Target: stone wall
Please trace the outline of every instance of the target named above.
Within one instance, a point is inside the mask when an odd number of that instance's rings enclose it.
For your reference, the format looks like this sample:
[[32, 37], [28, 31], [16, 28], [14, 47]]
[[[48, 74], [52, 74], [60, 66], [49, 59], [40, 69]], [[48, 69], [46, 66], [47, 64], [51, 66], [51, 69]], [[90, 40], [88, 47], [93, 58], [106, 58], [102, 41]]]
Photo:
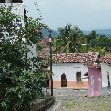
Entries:
[[50, 105], [53, 105], [55, 101], [55, 97], [47, 96], [49, 97], [41, 98], [37, 99], [31, 103], [31, 111], [45, 111], [50, 107], [52, 106]]

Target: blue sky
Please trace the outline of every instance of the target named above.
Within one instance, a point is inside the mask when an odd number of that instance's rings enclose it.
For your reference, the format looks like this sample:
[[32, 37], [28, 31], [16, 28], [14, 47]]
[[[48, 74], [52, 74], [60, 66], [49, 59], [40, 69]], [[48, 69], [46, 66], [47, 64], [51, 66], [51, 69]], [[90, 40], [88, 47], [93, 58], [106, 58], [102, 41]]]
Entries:
[[[24, 3], [26, 6], [27, 11], [28, 9], [28, 15], [34, 17], [32, 18], [36, 18], [42, 15], [43, 19], [42, 21], [48, 25], [51, 29], [55, 29], [55, 31], [58, 27], [62, 27], [64, 26], [68, 23], [72, 23], [70, 24], [79, 26], [80, 29], [84, 30], [101, 29], [111, 29], [111, 0], [23, 0], [25, 1]], [[38, 5], [38, 9], [40, 9], [40, 11], [36, 11], [37, 7], [35, 4], [34, 6], [34, 1], [37, 2]]]

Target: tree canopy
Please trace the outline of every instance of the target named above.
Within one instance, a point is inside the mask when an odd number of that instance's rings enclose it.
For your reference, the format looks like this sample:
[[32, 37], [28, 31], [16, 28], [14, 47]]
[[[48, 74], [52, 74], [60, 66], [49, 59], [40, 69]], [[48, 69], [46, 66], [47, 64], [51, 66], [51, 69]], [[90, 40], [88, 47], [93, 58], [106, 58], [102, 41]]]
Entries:
[[[0, 10], [0, 111], [29, 111], [30, 109], [30, 102], [34, 100], [38, 97], [43, 95], [42, 90], [43, 84], [45, 84], [47, 75], [46, 71], [44, 71], [43, 66], [39, 64], [40, 60], [37, 59], [39, 58], [27, 58], [27, 56], [26, 56], [29, 51], [28, 47], [27, 49], [27, 44], [30, 45], [37, 43], [41, 38], [42, 37], [41, 33], [37, 32], [39, 31], [43, 28], [47, 26], [46, 25], [37, 20], [33, 20], [32, 18], [27, 18], [27, 25], [26, 23], [24, 27], [20, 26], [19, 28], [13, 23], [15, 20], [16, 19], [22, 19], [22, 17], [18, 16], [17, 16], [11, 12], [11, 7], [5, 8], [6, 7], [1, 7]], [[31, 64], [33, 63], [35, 69], [33, 72]], [[24, 37], [26, 42], [23, 41]]]
[[106, 37], [105, 35], [97, 34], [95, 30], [93, 30], [87, 35], [83, 34], [82, 30], [78, 29], [80, 28], [76, 26], [72, 26], [71, 24], [68, 24], [64, 27], [62, 27], [58, 28], [58, 30], [59, 34], [57, 38], [54, 38], [54, 43], [53, 41], [54, 47], [54, 53], [71, 53], [75, 52], [84, 53], [89, 51], [98, 52], [102, 54], [106, 54], [104, 53], [108, 52], [108, 48], [111, 47], [111, 38]]
[[56, 51], [60, 52], [62, 49], [62, 52], [77, 52], [78, 43], [78, 39], [82, 36], [82, 31], [76, 26], [72, 26], [71, 24], [67, 24], [66, 26], [62, 28], [58, 28], [59, 36], [58, 36], [56, 40], [55, 38], [54, 44], [56, 48]]

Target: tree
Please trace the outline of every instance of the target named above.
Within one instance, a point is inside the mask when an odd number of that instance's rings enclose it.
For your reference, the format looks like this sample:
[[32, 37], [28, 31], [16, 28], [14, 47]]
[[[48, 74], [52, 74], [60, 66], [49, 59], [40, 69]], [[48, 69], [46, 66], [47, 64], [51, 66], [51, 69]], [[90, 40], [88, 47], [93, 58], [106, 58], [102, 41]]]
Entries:
[[69, 52], [69, 53], [72, 52], [77, 52], [78, 42], [77, 42], [79, 37], [82, 35], [82, 31], [76, 26], [72, 26], [71, 24], [67, 24], [66, 26], [62, 28], [58, 28], [59, 36], [57, 38], [56, 40], [55, 38], [54, 45], [56, 47], [56, 51]]
[[[17, 16], [12, 13], [11, 12], [11, 7], [6, 8], [2, 7], [0, 9], [0, 111], [29, 111], [30, 109], [30, 102], [34, 100], [38, 97], [43, 95], [42, 91], [42, 87], [46, 77], [46, 74], [42, 67], [39, 63], [37, 58], [27, 58], [27, 56], [26, 56], [29, 51], [30, 50], [26, 47], [27, 43], [28, 45], [32, 45], [32, 43], [36, 43], [42, 37], [41, 33], [38, 33], [38, 31], [45, 27], [47, 27], [43, 24], [39, 22], [41, 21], [35, 20], [31, 19], [33, 18], [28, 18], [27, 21], [28, 24], [25, 25], [25, 27], [21, 27], [17, 28], [18, 27], [14, 24], [13, 23], [15, 19], [22, 19], [22, 17]], [[12, 38], [6, 39], [6, 37], [4, 35], [4, 31], [5, 32]], [[33, 66], [36, 68], [33, 72], [32, 69], [31, 63], [33, 63]], [[22, 41], [24, 37], [27, 42]]]
[[97, 34], [95, 30], [91, 30], [93, 31], [88, 35], [86, 35], [87, 41], [87, 45], [88, 51], [99, 52], [100, 54], [104, 54], [109, 50], [107, 50], [111, 45], [111, 39], [105, 36], [106, 35]]

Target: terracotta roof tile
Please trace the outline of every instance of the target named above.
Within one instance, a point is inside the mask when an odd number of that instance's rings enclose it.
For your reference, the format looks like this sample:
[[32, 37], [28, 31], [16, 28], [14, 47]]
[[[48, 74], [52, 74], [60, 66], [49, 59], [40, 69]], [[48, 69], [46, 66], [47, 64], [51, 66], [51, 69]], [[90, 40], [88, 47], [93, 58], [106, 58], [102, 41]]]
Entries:
[[111, 64], [111, 54], [107, 54], [102, 58], [102, 62], [109, 64]]
[[[92, 54], [84, 53], [62, 53], [58, 54], [52, 54], [52, 58], [53, 62], [58, 63], [74, 63], [79, 62], [86, 63], [88, 61], [94, 61], [97, 56], [97, 54], [94, 55], [92, 52]], [[37, 52], [37, 56], [42, 58], [46, 58], [47, 57], [48, 58], [49, 54], [48, 56], [48, 51], [47, 53], [43, 52], [42, 53], [40, 52], [41, 53]]]
[[88, 61], [87, 60], [91, 61], [95, 59], [97, 56], [97, 54], [94, 55], [93, 53], [93, 57], [91, 53], [91, 55], [87, 53], [63, 53], [61, 54], [53, 54], [53, 57], [52, 58], [54, 62], [59, 63], [57, 62], [62, 63], [69, 63], [82, 62], [84, 63]]

